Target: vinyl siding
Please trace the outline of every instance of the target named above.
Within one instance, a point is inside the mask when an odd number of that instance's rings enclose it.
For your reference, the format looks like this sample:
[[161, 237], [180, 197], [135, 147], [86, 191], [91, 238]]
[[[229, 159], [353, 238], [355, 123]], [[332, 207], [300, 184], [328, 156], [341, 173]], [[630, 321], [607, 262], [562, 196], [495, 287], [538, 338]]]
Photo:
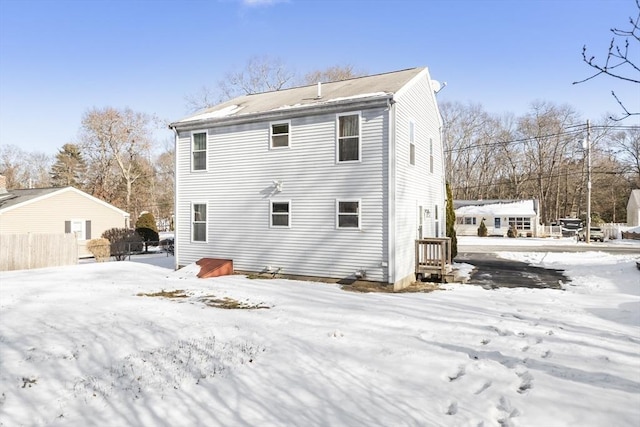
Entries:
[[[361, 111], [361, 162], [336, 164], [336, 114], [329, 114], [291, 119], [289, 149], [269, 150], [269, 121], [208, 129], [208, 171], [204, 173], [190, 173], [190, 132], [180, 133], [177, 142], [177, 196], [176, 252], [178, 265], [185, 265], [204, 257], [233, 259], [235, 270], [261, 271], [267, 266], [283, 268], [281, 273], [321, 277], [344, 278], [361, 269], [367, 270], [367, 279], [387, 282], [386, 271], [380, 264], [387, 261], [387, 212], [385, 206], [388, 195], [386, 188], [387, 174], [388, 110], [381, 108]], [[336, 229], [336, 199], [361, 200], [361, 230]], [[191, 202], [208, 202], [208, 243], [190, 243]], [[290, 228], [270, 228], [269, 205], [272, 199], [290, 201]], [[274, 180], [282, 181], [282, 192], [275, 193]]]
[[[429, 84], [429, 76], [427, 74], [405, 89], [397, 98], [395, 106], [395, 122], [396, 136], [395, 141], [396, 177], [395, 194], [396, 198], [395, 227], [395, 276], [392, 280], [397, 281], [413, 273], [415, 268], [415, 240], [418, 236], [418, 206], [421, 204], [431, 212], [430, 218], [426, 218], [423, 225], [423, 237], [436, 237], [435, 210], [437, 205], [440, 238], [445, 235], [446, 225], [445, 215], [446, 211], [444, 177], [439, 113], [434, 96]], [[409, 123], [411, 119], [415, 124], [415, 165], [410, 165], [409, 156]], [[433, 172], [430, 172], [430, 139], [433, 139]]]

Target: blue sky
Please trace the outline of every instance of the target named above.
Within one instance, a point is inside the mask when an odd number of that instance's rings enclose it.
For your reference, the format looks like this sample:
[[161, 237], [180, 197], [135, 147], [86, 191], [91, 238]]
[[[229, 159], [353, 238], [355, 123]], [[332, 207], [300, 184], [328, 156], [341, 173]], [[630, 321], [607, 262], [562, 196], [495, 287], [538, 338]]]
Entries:
[[[619, 108], [610, 93], [613, 88], [634, 110], [640, 111], [640, 89], [605, 76], [574, 86], [571, 82], [588, 77], [591, 71], [582, 61], [581, 52], [584, 43], [592, 54], [604, 59], [611, 37], [610, 27], [628, 28], [628, 18], [637, 14], [634, 0], [409, 0], [384, 1], [320, 0], [259, 1], [221, 0], [0, 0], [0, 144], [18, 145], [24, 150], [55, 154], [64, 143], [76, 141], [82, 117], [89, 108], [109, 106], [150, 113], [168, 121], [175, 121], [188, 114], [185, 97], [198, 92], [203, 85], [212, 87], [231, 70], [242, 67], [252, 55], [278, 57], [299, 74], [336, 65], [349, 65], [370, 74], [428, 65], [432, 78], [448, 83], [438, 96], [440, 100], [480, 103], [488, 112], [524, 114], [535, 100], [571, 105], [586, 119], [598, 120], [608, 112], [619, 113]], [[167, 143], [171, 134], [162, 132], [157, 137]], [[638, 119], [628, 119], [623, 124], [638, 124]]]

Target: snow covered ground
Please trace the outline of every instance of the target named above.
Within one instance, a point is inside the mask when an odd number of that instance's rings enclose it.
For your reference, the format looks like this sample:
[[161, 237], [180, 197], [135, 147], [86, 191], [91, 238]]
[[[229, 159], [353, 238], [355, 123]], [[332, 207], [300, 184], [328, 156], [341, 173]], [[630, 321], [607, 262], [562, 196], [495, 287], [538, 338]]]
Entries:
[[[175, 272], [170, 268], [173, 258], [160, 255], [134, 258], [138, 260], [0, 273], [0, 426], [17, 426], [501, 426], [640, 426], [640, 273], [632, 255], [610, 255], [595, 251], [578, 253], [521, 253], [501, 252], [501, 256], [564, 270], [572, 280], [564, 289], [484, 289], [473, 285], [450, 284], [433, 293], [365, 294], [342, 291], [338, 285], [285, 280], [251, 280], [241, 275], [197, 280], [195, 265]], [[245, 309], [223, 309], [215, 305], [239, 303]], [[161, 292], [175, 291], [173, 297], [149, 296]]]

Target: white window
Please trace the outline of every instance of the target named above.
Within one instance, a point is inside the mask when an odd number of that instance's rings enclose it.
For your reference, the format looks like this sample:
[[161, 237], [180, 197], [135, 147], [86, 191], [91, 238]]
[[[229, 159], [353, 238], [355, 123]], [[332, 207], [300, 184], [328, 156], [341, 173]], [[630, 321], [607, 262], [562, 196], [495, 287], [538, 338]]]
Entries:
[[337, 228], [353, 228], [360, 229], [360, 201], [354, 200], [337, 200]]
[[351, 114], [337, 115], [337, 162], [359, 161], [360, 157], [360, 113]]
[[272, 149], [277, 148], [284, 148], [289, 147], [290, 133], [290, 122], [274, 122], [270, 124], [270, 146]]
[[86, 222], [84, 219], [72, 219], [70, 222], [70, 228], [69, 232], [75, 234], [77, 239], [80, 240], [86, 240], [85, 228]]
[[197, 242], [207, 242], [207, 203], [192, 203], [192, 241]]
[[291, 204], [290, 201], [271, 201], [270, 208], [271, 227], [290, 227], [290, 208]]
[[511, 226], [515, 226], [516, 230], [531, 230], [531, 218], [527, 217], [509, 217], [508, 219], [510, 228]]
[[415, 165], [415, 124], [412, 120], [409, 123], [409, 162], [411, 165]]
[[467, 225], [476, 225], [476, 218], [474, 217], [464, 217], [464, 224]]
[[203, 171], [207, 169], [207, 132], [198, 132], [196, 133], [192, 133], [192, 171]]

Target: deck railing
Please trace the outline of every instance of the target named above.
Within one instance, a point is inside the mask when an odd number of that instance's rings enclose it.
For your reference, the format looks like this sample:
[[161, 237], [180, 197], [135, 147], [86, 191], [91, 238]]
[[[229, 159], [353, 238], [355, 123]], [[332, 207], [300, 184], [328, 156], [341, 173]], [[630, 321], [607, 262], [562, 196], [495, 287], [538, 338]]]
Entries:
[[415, 265], [416, 274], [426, 278], [426, 275], [436, 274], [443, 278], [451, 271], [451, 239], [447, 237], [443, 238], [428, 238], [416, 240], [415, 245], [415, 254], [416, 258]]

